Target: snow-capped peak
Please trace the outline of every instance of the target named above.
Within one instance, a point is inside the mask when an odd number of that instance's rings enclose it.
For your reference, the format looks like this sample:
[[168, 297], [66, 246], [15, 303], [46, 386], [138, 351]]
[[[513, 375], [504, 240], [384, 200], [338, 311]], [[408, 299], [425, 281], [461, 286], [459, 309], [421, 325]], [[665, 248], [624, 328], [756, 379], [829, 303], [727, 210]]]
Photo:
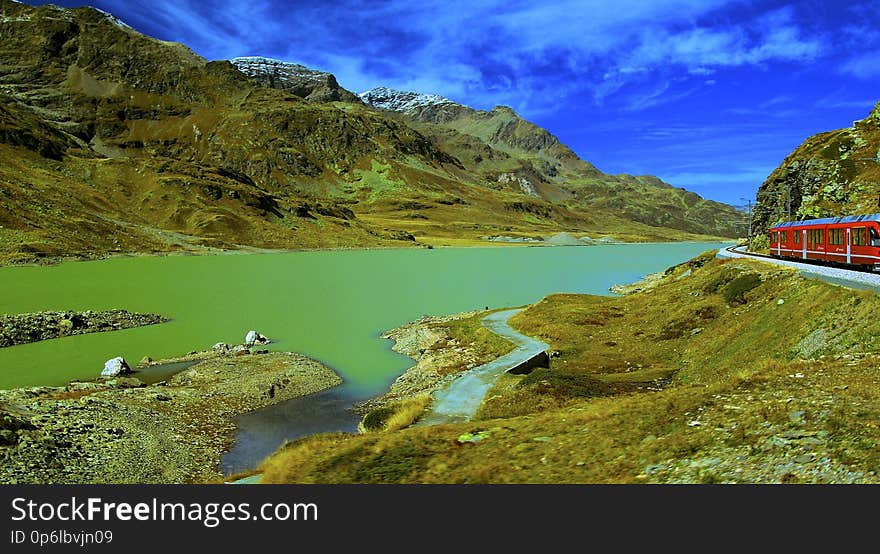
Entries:
[[102, 14], [112, 23], [118, 27], [127, 30], [134, 30], [133, 28], [120, 19], [114, 15], [104, 10], [97, 8], [93, 6], [89, 6], [89, 7]]
[[252, 77], [261, 77], [270, 76], [281, 81], [285, 81], [292, 78], [303, 79], [326, 79], [330, 74], [326, 72], [311, 69], [302, 65], [271, 58], [259, 56], [235, 57], [229, 61], [240, 71]]
[[396, 90], [385, 87], [378, 87], [358, 94], [361, 100], [374, 107], [399, 112], [407, 113], [412, 112], [419, 108], [433, 105], [452, 104], [456, 103], [444, 97], [438, 95]]

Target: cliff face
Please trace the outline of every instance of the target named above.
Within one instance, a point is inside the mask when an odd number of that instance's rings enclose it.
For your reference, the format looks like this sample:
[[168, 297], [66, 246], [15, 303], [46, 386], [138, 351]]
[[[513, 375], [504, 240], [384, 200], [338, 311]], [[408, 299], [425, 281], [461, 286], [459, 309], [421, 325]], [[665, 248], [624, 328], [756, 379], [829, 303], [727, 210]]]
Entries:
[[877, 159], [880, 155], [880, 103], [866, 118], [855, 122], [852, 127], [818, 134], [809, 138], [787, 157], [770, 175], [759, 188], [753, 221], [756, 232], [763, 233], [772, 225], [786, 218], [788, 196], [790, 191], [791, 219], [799, 219], [880, 212], [878, 197], [880, 190], [880, 166]]
[[[682, 203], [680, 191], [640, 178], [607, 176], [579, 158], [547, 131], [524, 120], [507, 107], [480, 112], [438, 97], [431, 104], [414, 97], [414, 110], [406, 113], [371, 106], [340, 86], [332, 74], [264, 57], [207, 62], [182, 45], [145, 37], [109, 14], [89, 8], [34, 7], [9, 0], [0, 0], [0, 193], [0, 261], [78, 254], [90, 256], [122, 251], [157, 251], [249, 246], [274, 248], [411, 244], [411, 235], [478, 237], [495, 233], [547, 234], [561, 230], [626, 234], [650, 238], [681, 238], [681, 230], [722, 236], [733, 230], [719, 223], [732, 208], [698, 199]], [[692, 204], [711, 217], [693, 217]]]

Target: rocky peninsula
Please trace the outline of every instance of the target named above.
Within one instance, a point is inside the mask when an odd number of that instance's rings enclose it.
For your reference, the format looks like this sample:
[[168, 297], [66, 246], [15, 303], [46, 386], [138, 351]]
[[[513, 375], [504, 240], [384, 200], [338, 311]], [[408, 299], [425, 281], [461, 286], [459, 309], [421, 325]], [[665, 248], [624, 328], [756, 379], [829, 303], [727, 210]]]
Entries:
[[158, 314], [135, 313], [120, 309], [103, 311], [48, 311], [11, 315], [0, 315], [0, 347], [5, 347], [57, 338], [65, 336], [125, 329], [168, 322], [169, 319]]
[[331, 368], [297, 353], [256, 351], [245, 348], [233, 352], [220, 349], [202, 354], [200, 361], [169, 379], [152, 385], [143, 384], [136, 376], [102, 378], [86, 382], [72, 382], [63, 387], [40, 387], [0, 391], [0, 483], [191, 483], [220, 482], [223, 477], [219, 464], [220, 457], [232, 444], [235, 428], [233, 418], [238, 414], [336, 386], [343, 381]]

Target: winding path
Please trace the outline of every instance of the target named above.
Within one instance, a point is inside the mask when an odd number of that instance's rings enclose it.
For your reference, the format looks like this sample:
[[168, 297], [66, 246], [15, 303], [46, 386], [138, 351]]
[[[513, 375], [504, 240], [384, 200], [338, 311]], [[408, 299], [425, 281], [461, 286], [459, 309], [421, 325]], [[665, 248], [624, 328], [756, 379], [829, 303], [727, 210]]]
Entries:
[[416, 426], [422, 426], [467, 421], [474, 415], [487, 392], [501, 374], [535, 355], [549, 348], [547, 344], [518, 332], [509, 325], [509, 319], [522, 309], [513, 309], [491, 313], [482, 320], [483, 326], [515, 344], [516, 348], [509, 353], [468, 371], [457, 378], [434, 394], [434, 401], [430, 412], [420, 419]]

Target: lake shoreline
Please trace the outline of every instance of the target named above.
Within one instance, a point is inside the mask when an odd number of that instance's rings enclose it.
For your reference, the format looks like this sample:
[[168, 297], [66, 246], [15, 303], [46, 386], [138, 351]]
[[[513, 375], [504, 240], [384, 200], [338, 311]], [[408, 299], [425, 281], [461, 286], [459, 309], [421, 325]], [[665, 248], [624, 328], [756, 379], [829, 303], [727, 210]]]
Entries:
[[252, 247], [234, 248], [213, 248], [202, 250], [140, 251], [128, 252], [117, 252], [38, 257], [9, 261], [0, 256], [0, 268], [31, 267], [51, 267], [71, 262], [83, 262], [150, 257], [158, 258], [182, 256], [202, 256], [297, 253], [302, 252], [333, 252], [368, 251], [479, 248], [532, 247], [548, 248], [574, 246], [592, 247], [596, 246], [625, 245], [675, 244], [680, 243], [713, 243], [724, 244], [736, 242], [735, 239], [724, 240], [720, 238], [701, 240], [695, 238], [687, 240], [678, 240], [658, 241], [654, 240], [634, 241], [621, 240], [613, 242], [589, 244], [555, 244], [548, 242], [512, 242], [485, 240], [477, 241], [473, 244], [437, 245], [418, 241], [396, 246], [383, 245], [373, 246], [328, 247], [312, 247], [276, 249]]
[[0, 391], [0, 483], [78, 484], [97, 483], [168, 483], [173, 484], [221, 482], [224, 476], [220, 466], [221, 456], [232, 446], [236, 430], [234, 419], [239, 414], [332, 388], [344, 382], [335, 371], [314, 359], [292, 352], [269, 352], [260, 354], [214, 355], [162, 382], [147, 386], [134, 376], [72, 383], [64, 387], [33, 387]]
[[376, 408], [381, 408], [426, 394], [431, 394], [455, 377], [457, 373], [450, 370], [451, 366], [465, 364], [466, 371], [467, 366], [476, 367], [477, 353], [471, 349], [465, 350], [456, 344], [448, 345], [452, 337], [442, 329], [442, 324], [478, 315], [482, 311], [471, 311], [445, 316], [426, 316], [382, 333], [381, 338], [393, 340], [392, 350], [412, 359], [415, 363], [394, 380], [387, 391], [366, 401], [357, 404], [353, 409], [358, 413], [364, 414]]
[[[411, 358], [415, 363], [395, 379], [386, 392], [355, 405], [354, 412], [366, 415], [374, 410], [388, 410], [424, 396], [431, 396], [464, 374], [514, 350], [514, 344], [499, 336], [503, 345], [490, 348], [476, 342], [463, 342], [449, 326], [457, 322], [476, 319], [481, 323], [484, 317], [500, 310], [475, 310], [442, 316], [425, 316], [385, 332], [380, 337], [393, 340], [392, 350]], [[422, 416], [429, 412], [431, 403], [429, 402]], [[358, 430], [365, 431], [362, 423]]]

